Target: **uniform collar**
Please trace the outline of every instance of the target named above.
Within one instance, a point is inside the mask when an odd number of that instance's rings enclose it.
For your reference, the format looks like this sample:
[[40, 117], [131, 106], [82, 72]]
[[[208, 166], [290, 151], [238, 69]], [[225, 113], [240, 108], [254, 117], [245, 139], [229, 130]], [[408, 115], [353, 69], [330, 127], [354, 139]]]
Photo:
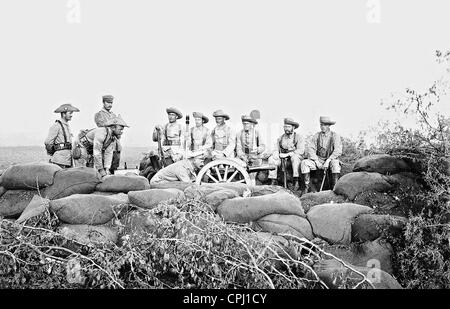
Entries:
[[61, 117], [59, 120], [60, 120], [62, 124], [68, 125], [68, 123], [65, 119]]
[[102, 111], [108, 114], [112, 114], [112, 112], [107, 110], [103, 107], [101, 111]]

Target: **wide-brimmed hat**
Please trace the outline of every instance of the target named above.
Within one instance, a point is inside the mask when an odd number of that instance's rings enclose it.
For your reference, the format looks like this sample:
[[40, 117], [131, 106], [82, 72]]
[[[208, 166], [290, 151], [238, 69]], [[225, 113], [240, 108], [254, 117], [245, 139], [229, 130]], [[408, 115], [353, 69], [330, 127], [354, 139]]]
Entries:
[[102, 98], [102, 100], [107, 102], [109, 103], [113, 103], [114, 97], [115, 96], [109, 95], [103, 95]]
[[294, 127], [296, 130], [299, 126], [299, 123], [294, 121], [293, 119], [289, 118], [285, 118], [284, 120], [284, 124], [289, 125], [295, 126]]
[[69, 112], [77, 112], [81, 111], [79, 109], [75, 107], [70, 104], [63, 104], [54, 111], [54, 113], [58, 113]]
[[242, 115], [241, 118], [242, 122], [250, 122], [254, 124], [258, 124], [257, 120], [253, 118], [248, 115]]
[[222, 110], [218, 110], [213, 113], [213, 117], [223, 117], [227, 120], [231, 119], [230, 118], [228, 114], [227, 114]]
[[202, 113], [198, 112], [193, 112], [193, 117], [196, 118], [202, 118], [203, 120], [203, 122], [204, 124], [209, 122], [209, 118]]
[[183, 114], [176, 108], [174, 107], [170, 107], [166, 109], [166, 111], [169, 115], [169, 113], [174, 113], [176, 114], [178, 119], [179, 119], [183, 118]]
[[121, 117], [122, 116], [118, 115], [117, 116], [108, 120], [105, 124], [105, 126], [119, 125], [125, 127], [129, 127]]
[[320, 123], [322, 124], [329, 125], [333, 125], [337, 122], [331, 120], [330, 117], [324, 116], [320, 116]]

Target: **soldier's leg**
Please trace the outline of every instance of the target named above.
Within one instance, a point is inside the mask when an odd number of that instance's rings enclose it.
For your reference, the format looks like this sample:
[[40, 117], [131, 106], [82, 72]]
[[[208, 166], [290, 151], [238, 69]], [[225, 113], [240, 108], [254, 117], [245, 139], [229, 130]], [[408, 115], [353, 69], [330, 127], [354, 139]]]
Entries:
[[118, 151], [114, 151], [113, 153], [112, 164], [111, 162], [110, 173], [113, 174], [114, 174], [115, 170], [117, 170], [120, 165], [120, 152]]
[[330, 166], [332, 174], [331, 181], [331, 189], [333, 190], [340, 176], [341, 167], [340, 162], [340, 161], [336, 159], [330, 161]]
[[278, 174], [278, 167], [281, 166], [281, 161], [277, 156], [271, 155], [268, 160], [268, 164], [275, 166], [275, 169], [269, 171], [269, 179], [276, 183], [277, 178]]
[[293, 169], [294, 187], [293, 191], [298, 191], [300, 187], [299, 182], [299, 172], [301, 161], [300, 155], [296, 154], [294, 154], [290, 156], [292, 168]]
[[88, 156], [87, 151], [85, 147], [80, 147], [81, 153], [81, 155], [79, 159], [74, 159], [74, 167], [86, 167], [87, 165], [87, 158]]
[[312, 170], [316, 170], [317, 168], [315, 162], [309, 159], [305, 159], [301, 161], [300, 166], [302, 174], [304, 179], [305, 187], [303, 191], [302, 190], [302, 195], [308, 192], [310, 187], [310, 171]]

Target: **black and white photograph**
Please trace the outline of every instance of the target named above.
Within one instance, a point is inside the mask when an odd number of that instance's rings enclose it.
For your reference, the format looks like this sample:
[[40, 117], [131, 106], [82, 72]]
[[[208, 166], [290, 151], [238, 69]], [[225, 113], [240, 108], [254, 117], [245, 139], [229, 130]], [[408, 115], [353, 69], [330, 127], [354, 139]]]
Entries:
[[15, 290], [152, 290], [154, 294], [177, 291], [164, 297], [167, 305], [241, 306], [277, 304], [283, 290], [296, 299], [308, 290], [432, 290], [450, 289], [450, 2], [445, 0], [347, 0], [343, 1], [259, 0], [1, 0], [0, 13], [0, 293]]

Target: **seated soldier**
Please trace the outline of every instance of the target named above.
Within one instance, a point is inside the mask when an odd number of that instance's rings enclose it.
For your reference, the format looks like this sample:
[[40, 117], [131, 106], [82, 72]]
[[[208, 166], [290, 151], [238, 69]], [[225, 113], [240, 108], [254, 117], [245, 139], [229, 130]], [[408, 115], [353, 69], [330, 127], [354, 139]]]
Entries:
[[198, 154], [200, 155], [190, 157], [186, 159], [178, 161], [158, 171], [150, 180], [150, 184], [173, 182], [178, 181], [190, 183], [195, 182], [197, 174], [204, 165], [204, 154]]
[[265, 150], [265, 145], [262, 141], [260, 132], [253, 127], [258, 123], [256, 119], [254, 119], [247, 115], [241, 117], [243, 126], [243, 130], [239, 131], [236, 137], [236, 149], [237, 157], [245, 162], [248, 166], [260, 166], [262, 163], [263, 154]]
[[308, 154], [308, 159], [303, 160], [301, 163], [301, 170], [304, 178], [305, 186], [303, 193], [307, 193], [310, 186], [310, 171], [312, 170], [321, 169], [325, 171], [331, 166], [332, 177], [331, 180], [331, 189], [333, 189], [339, 177], [341, 168], [339, 158], [342, 154], [342, 142], [340, 136], [336, 133], [330, 130], [330, 126], [335, 124], [335, 121], [331, 121], [329, 117], [322, 117], [320, 119], [320, 129], [322, 130], [314, 135], [309, 142], [307, 154]]
[[[284, 118], [284, 129], [285, 133], [277, 140], [277, 149], [269, 159], [269, 164], [274, 165], [277, 167], [281, 167], [281, 159], [290, 158], [293, 171], [294, 185], [294, 191], [299, 190], [299, 167], [305, 151], [305, 144], [304, 140], [301, 135], [300, 135], [293, 131], [299, 127], [299, 123], [289, 118]], [[271, 179], [271, 184], [276, 186], [277, 182], [278, 168], [274, 170], [269, 171], [269, 179]]]
[[101, 127], [89, 130], [81, 131], [75, 143], [79, 147], [81, 148], [81, 157], [76, 161], [78, 166], [94, 167], [99, 172], [102, 177], [110, 174], [110, 170], [113, 157], [113, 153], [116, 148], [116, 144], [117, 138], [120, 138], [123, 132], [124, 127], [129, 127], [119, 115], [115, 118], [113, 118], [106, 122], [104, 127]]

